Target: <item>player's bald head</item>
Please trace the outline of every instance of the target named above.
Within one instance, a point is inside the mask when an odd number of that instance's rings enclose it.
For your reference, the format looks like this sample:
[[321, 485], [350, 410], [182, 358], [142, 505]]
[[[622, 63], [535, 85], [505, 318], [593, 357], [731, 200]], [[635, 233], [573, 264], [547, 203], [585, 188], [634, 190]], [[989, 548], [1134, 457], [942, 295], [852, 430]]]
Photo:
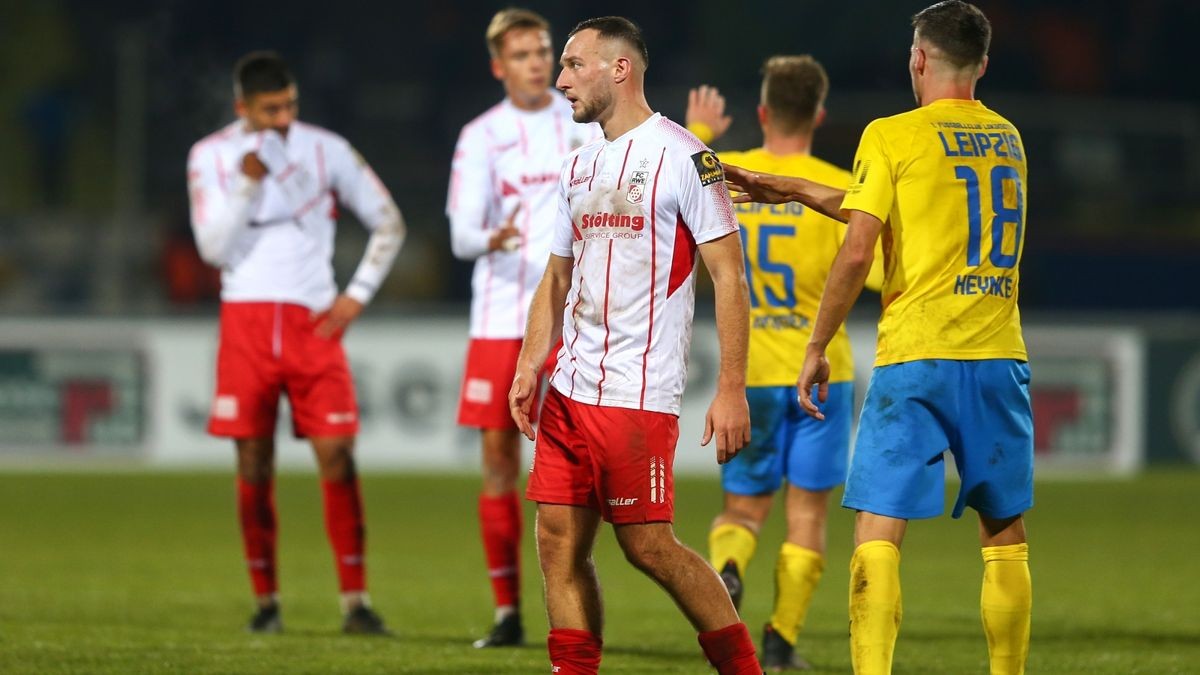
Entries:
[[588, 19], [579, 23], [568, 35], [568, 41], [584, 31], [594, 31], [598, 49], [613, 58], [624, 56], [637, 65], [639, 71], [644, 72], [648, 66], [648, 51], [640, 28], [632, 21], [623, 17], [607, 16]]
[[979, 8], [961, 0], [946, 0], [926, 8], [912, 17], [916, 40], [925, 42], [936, 49], [939, 57], [956, 69], [974, 68], [983, 64], [990, 45], [991, 33], [990, 22]]

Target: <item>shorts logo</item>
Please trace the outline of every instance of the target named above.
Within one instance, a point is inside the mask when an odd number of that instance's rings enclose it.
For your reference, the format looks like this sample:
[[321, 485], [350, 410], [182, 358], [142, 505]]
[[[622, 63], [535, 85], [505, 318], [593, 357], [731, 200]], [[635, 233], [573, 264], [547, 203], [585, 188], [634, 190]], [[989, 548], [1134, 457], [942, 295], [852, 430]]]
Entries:
[[491, 403], [493, 399], [493, 389], [492, 382], [485, 379], [475, 378], [471, 378], [466, 381], [464, 395], [465, 400], [472, 403], [487, 404]]
[[627, 191], [627, 201], [632, 204], [636, 204], [641, 203], [644, 197], [644, 192], [645, 186], [648, 180], [648, 171], [634, 171], [630, 179], [630, 184]]
[[691, 157], [697, 171], [702, 186], [708, 186], [724, 180], [724, 173], [715, 153], [710, 150], [705, 150], [694, 154]]
[[330, 424], [346, 424], [353, 423], [356, 418], [356, 412], [334, 412], [326, 414], [326, 422]]
[[661, 503], [665, 504], [665, 460], [661, 457], [651, 457], [650, 464], [650, 499], [652, 503]]
[[238, 417], [238, 399], [232, 395], [219, 395], [214, 400], [211, 413], [214, 419], [227, 420], [236, 420]]
[[607, 499], [608, 505], [616, 507], [627, 506], [631, 506], [635, 504], [638, 498], [626, 498], [611, 498]]

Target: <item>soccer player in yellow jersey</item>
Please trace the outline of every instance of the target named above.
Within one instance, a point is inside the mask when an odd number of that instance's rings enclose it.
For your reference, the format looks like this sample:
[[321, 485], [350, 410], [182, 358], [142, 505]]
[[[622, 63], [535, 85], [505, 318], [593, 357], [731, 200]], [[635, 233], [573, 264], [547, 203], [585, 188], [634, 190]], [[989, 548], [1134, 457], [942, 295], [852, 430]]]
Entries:
[[986, 68], [991, 29], [985, 15], [969, 3], [951, 0], [927, 8], [913, 17], [914, 36], [909, 65], [918, 109], [872, 122], [863, 133], [855, 161], [852, 185], [844, 192], [810, 181], [759, 175], [727, 166], [727, 179], [749, 199], [771, 202], [795, 200], [848, 218], [847, 236], [829, 275], [797, 388], [802, 405], [811, 416], [822, 417], [810, 391], [817, 384], [819, 401], [826, 398], [831, 377], [830, 344], [864, 281], [880, 234], [884, 241], [885, 275], [877, 357], [862, 414], [843, 504], [857, 511], [856, 548], [851, 563], [850, 604], [852, 662], [858, 674], [889, 673], [901, 616], [899, 550], [909, 519], [935, 517], [943, 511], [944, 452], [951, 452], [962, 482], [952, 514], [957, 518], [967, 505], [979, 512], [983, 565], [981, 612], [993, 675], [1023, 673], [1029, 642], [1031, 587], [1023, 513], [1032, 506], [1033, 448], [1028, 369], [1017, 304], [1026, 204], [1026, 160], [1020, 135], [1012, 124], [974, 99], [975, 84]]
[[[710, 561], [724, 579], [736, 604], [740, 604], [743, 574], [756, 548], [757, 536], [770, 510], [774, 495], [786, 480], [787, 538], [779, 550], [775, 573], [776, 589], [773, 613], [763, 630], [761, 665], [772, 670], [807, 666], [793, 650], [824, 566], [826, 520], [830, 491], [845, 480], [853, 410], [853, 368], [849, 337], [839, 324], [828, 349], [832, 369], [828, 399], [820, 406], [827, 419], [823, 422], [807, 417], [800, 408], [794, 390], [826, 278], [847, 230], [845, 224], [796, 203], [773, 205], [745, 203], [737, 205], [750, 292], [750, 336], [746, 382], [752, 429], [750, 445], [721, 469], [725, 508], [715, 519], [709, 537]], [[772, 56], [764, 64], [758, 116], [763, 135], [763, 146], [743, 152], [720, 152], [720, 160], [758, 171], [807, 176], [822, 183], [847, 186], [851, 174], [810, 154], [814, 132], [826, 116], [823, 104], [830, 83], [822, 65], [810, 56]], [[729, 126], [720, 93], [710, 87], [700, 87], [689, 98], [687, 125], [706, 143]], [[878, 290], [883, 272], [878, 264], [866, 285]]]

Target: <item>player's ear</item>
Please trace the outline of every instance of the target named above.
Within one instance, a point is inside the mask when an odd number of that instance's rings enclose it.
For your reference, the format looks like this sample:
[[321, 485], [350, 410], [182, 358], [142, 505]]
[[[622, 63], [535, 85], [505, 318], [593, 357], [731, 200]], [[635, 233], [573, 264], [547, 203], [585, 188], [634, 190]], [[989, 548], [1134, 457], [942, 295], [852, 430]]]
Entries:
[[983, 77], [986, 71], [988, 63], [988, 56], [985, 54], [979, 67], [976, 76], [977, 80]]
[[816, 129], [822, 125], [826, 117], [826, 110], [823, 105], [819, 105], [813, 118], [812, 129]]
[[490, 61], [490, 65], [493, 76], [496, 80], [503, 80], [505, 75], [503, 64], [498, 57], [492, 57]]
[[769, 119], [767, 106], [760, 104], [756, 108], [757, 114], [757, 118], [761, 128], [766, 128], [768, 125]]
[[240, 97], [235, 97], [233, 107], [235, 114], [240, 118], [246, 117], [247, 113], [247, 106], [244, 99]]
[[613, 62], [613, 75], [614, 83], [620, 84], [629, 78], [633, 71], [633, 64], [628, 57], [617, 57]]

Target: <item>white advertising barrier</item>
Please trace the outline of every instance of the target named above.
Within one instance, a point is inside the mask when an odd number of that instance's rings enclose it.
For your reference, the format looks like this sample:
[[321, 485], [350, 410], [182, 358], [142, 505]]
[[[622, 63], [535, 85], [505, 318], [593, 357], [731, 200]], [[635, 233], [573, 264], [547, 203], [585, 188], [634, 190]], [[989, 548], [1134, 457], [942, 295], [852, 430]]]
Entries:
[[[0, 320], [0, 462], [48, 463], [115, 459], [160, 466], [229, 466], [233, 460], [230, 441], [208, 437], [205, 427], [212, 396], [217, 326], [215, 318], [176, 320]], [[411, 317], [365, 319], [353, 326], [346, 340], [358, 391], [362, 422], [357, 452], [365, 468], [475, 469], [478, 463], [478, 434], [454, 424], [467, 337], [465, 319]], [[1140, 469], [1144, 455], [1146, 382], [1143, 337], [1134, 329], [1102, 327], [1049, 327], [1034, 325], [1025, 330], [1032, 363], [1037, 458], [1042, 475], [1126, 474]], [[711, 321], [699, 320], [695, 327], [676, 460], [680, 472], [715, 472], [715, 448], [699, 446], [706, 411], [713, 394], [719, 356], [715, 330]], [[864, 322], [850, 325], [858, 376], [857, 399], [864, 397], [874, 349], [874, 326]], [[280, 465], [312, 466], [308, 445], [291, 437], [289, 411], [283, 402], [277, 434]]]

